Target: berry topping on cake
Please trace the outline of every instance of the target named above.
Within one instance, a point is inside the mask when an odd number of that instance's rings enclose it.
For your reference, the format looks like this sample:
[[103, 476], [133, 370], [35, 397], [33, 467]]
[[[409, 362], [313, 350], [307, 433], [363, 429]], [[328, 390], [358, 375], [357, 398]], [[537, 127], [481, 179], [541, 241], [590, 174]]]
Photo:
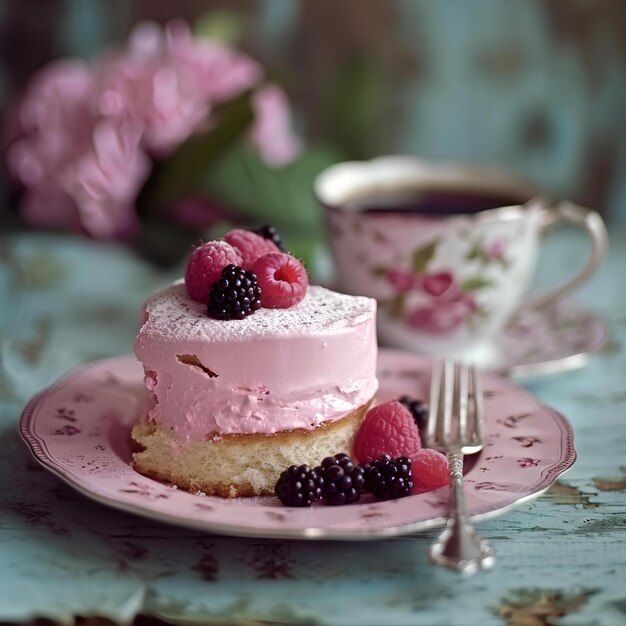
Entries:
[[322, 499], [327, 504], [336, 505], [350, 504], [359, 501], [364, 485], [364, 471], [362, 467], [354, 464], [348, 455], [344, 453], [340, 453], [333, 456], [324, 458], [321, 465], [314, 470], [323, 478], [322, 493]]
[[427, 404], [422, 400], [413, 398], [407, 395], [402, 395], [398, 401], [406, 407], [410, 412], [420, 432], [426, 428], [429, 410]]
[[282, 472], [275, 486], [275, 493], [283, 505], [294, 507], [308, 507], [315, 501], [322, 497], [322, 488], [323, 480], [318, 471], [306, 465], [292, 465]]
[[387, 453], [393, 457], [409, 457], [416, 453], [421, 447], [419, 432], [411, 414], [407, 408], [396, 400], [382, 403], [369, 410], [356, 436], [354, 444], [354, 453], [360, 463], [366, 463]]
[[235, 229], [227, 233], [224, 237], [225, 241], [233, 247], [237, 249], [243, 259], [241, 265], [244, 269], [249, 270], [255, 261], [260, 257], [269, 253], [277, 253], [281, 251], [278, 248], [272, 241], [261, 236], [249, 230]]
[[305, 268], [297, 259], [285, 253], [275, 252], [260, 257], [253, 265], [251, 269], [257, 276], [258, 282], [263, 291], [261, 300], [263, 307], [280, 309], [289, 308], [297, 304], [305, 297], [308, 286], [308, 278]]
[[227, 266], [222, 270], [220, 278], [212, 285], [208, 300], [208, 315], [216, 319], [226, 320], [231, 319], [242, 319], [253, 313], [261, 307], [260, 299], [262, 291], [257, 282], [257, 278], [253, 273], [231, 264]]
[[221, 241], [211, 241], [196, 248], [192, 253], [187, 264], [185, 275], [185, 286], [190, 297], [199, 302], [206, 304], [212, 284], [220, 278], [223, 269], [230, 264], [240, 266], [242, 262], [241, 254], [228, 243]]
[[411, 495], [414, 486], [412, 476], [412, 462], [410, 458], [402, 456], [394, 459], [387, 453], [364, 465], [365, 479], [365, 491], [372, 494], [378, 500], [388, 500]]
[[271, 225], [264, 225], [259, 228], [252, 231], [265, 239], [272, 241], [280, 251], [284, 252], [285, 250], [283, 246], [282, 239], [280, 235], [275, 227]]
[[412, 463], [413, 493], [421, 493], [433, 490], [449, 484], [449, 465], [446, 456], [436, 450], [427, 448], [423, 448], [411, 457]]

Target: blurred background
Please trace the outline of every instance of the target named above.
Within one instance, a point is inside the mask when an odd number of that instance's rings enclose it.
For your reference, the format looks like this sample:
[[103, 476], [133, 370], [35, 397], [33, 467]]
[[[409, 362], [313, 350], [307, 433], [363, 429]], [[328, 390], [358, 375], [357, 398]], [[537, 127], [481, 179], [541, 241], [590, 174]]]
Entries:
[[[290, 2], [264, 0], [0, 0], [0, 100], [3, 110], [3, 149], [7, 175], [2, 184], [2, 229], [68, 229], [96, 239], [120, 239], [161, 265], [175, 265], [199, 237], [212, 237], [234, 224], [275, 223], [293, 250], [313, 268], [324, 244], [321, 214], [310, 193], [314, 175], [332, 162], [405, 152], [429, 159], [448, 159], [497, 164], [539, 184], [556, 198], [565, 197], [600, 211], [609, 222], [626, 224], [626, 3], [621, 0], [438, 0], [301, 0]], [[194, 77], [178, 75], [181, 62], [203, 66], [198, 81], [223, 82], [240, 72], [233, 85], [193, 94]], [[141, 117], [141, 128], [118, 127], [103, 139], [102, 118], [121, 124]], [[241, 56], [221, 64], [207, 42], [217, 42]], [[184, 18], [198, 43], [191, 43], [172, 20]], [[176, 127], [175, 116], [196, 106], [185, 129]], [[179, 86], [174, 100], [157, 111], [169, 86]], [[59, 67], [49, 63], [69, 56], [75, 65]], [[120, 137], [136, 136], [133, 146], [119, 145]]]

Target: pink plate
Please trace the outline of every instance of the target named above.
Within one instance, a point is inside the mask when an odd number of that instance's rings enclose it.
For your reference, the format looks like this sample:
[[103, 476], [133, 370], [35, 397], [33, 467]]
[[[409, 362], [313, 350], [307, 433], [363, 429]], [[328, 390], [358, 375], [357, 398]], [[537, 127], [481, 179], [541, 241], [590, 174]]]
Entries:
[[[141, 367], [133, 356], [123, 356], [88, 364], [68, 374], [33, 398], [24, 410], [21, 420], [21, 433], [36, 458], [47, 468], [83, 494], [103, 504], [161, 521], [229, 535], [282, 538], [356, 540], [382, 538], [411, 533], [443, 524], [446, 513], [447, 488], [388, 502], [362, 501], [354, 505], [335, 507], [319, 504], [307, 509], [282, 507], [276, 498], [227, 500], [188, 493], [142, 476], [132, 469], [129, 430], [141, 414], [147, 399]], [[466, 490], [469, 512], [477, 518], [503, 513], [512, 505], [539, 494], [572, 465], [575, 459], [572, 430], [565, 418], [507, 379], [489, 375], [484, 377], [487, 443], [483, 452], [466, 461]], [[418, 397], [426, 397], [429, 379], [428, 361], [407, 353], [382, 349], [379, 354], [380, 399], [388, 399], [405, 393]]]

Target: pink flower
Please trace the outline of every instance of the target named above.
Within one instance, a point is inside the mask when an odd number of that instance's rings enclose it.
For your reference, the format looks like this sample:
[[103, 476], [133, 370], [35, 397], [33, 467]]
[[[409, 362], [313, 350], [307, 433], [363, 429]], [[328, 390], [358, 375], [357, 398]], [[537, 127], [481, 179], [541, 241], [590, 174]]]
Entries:
[[127, 229], [132, 220], [129, 215], [136, 196], [148, 173], [148, 161], [138, 146], [142, 131], [125, 120], [118, 122], [100, 117], [97, 108], [97, 83], [85, 65], [73, 62], [58, 62], [41, 71], [32, 82], [19, 110], [17, 133], [6, 154], [8, 169], [17, 182], [25, 188], [22, 209], [23, 215], [29, 223], [38, 226], [83, 230], [94, 237], [106, 238], [117, 236]]
[[65, 229], [77, 232], [81, 230], [81, 226], [74, 202], [60, 187], [54, 180], [48, 180], [25, 191], [21, 201], [21, 214], [27, 223], [38, 227], [54, 229]]
[[483, 253], [489, 258], [497, 260], [503, 260], [506, 251], [507, 241], [503, 239], [495, 239], [487, 244], [484, 248]]
[[12, 131], [13, 136], [7, 150], [7, 165], [10, 173], [18, 181], [27, 186], [41, 184], [56, 171], [71, 162], [77, 149], [83, 148], [89, 138], [89, 129], [93, 120], [92, 101], [93, 79], [85, 65], [78, 62], [61, 61], [52, 64], [35, 76], [18, 110]]
[[408, 324], [414, 328], [427, 332], [438, 334], [448, 333], [462, 325], [469, 318], [476, 308], [476, 304], [473, 297], [469, 294], [464, 294], [459, 292], [455, 297], [448, 300], [433, 298], [429, 304], [418, 307], [409, 313], [407, 320]]
[[430, 296], [439, 297], [456, 290], [456, 285], [454, 282], [454, 278], [450, 272], [440, 272], [438, 273], [425, 275], [422, 281], [422, 287]]
[[404, 293], [411, 291], [423, 291], [429, 296], [449, 300], [457, 299], [460, 292], [458, 285], [455, 281], [453, 275], [447, 271], [429, 274], [423, 273], [415, 273], [407, 270], [391, 269], [385, 273], [387, 281], [398, 291]]
[[[151, 170], [150, 155], [166, 156], [194, 133], [220, 121], [211, 117], [215, 106], [255, 88], [262, 79], [262, 69], [252, 58], [219, 43], [193, 38], [185, 22], [173, 22], [164, 29], [153, 23], [142, 23], [132, 32], [126, 49], [102, 57], [94, 66], [75, 61], [60, 61], [47, 66], [35, 76], [20, 103], [7, 134], [6, 159], [10, 174], [24, 190], [22, 212], [26, 220], [36, 226], [81, 230], [96, 238], [131, 237], [137, 225], [134, 204]], [[254, 95], [253, 106], [257, 116], [249, 137], [270, 165], [282, 165], [296, 156], [300, 147], [298, 141], [289, 131], [287, 102], [283, 92], [274, 87], [265, 87]]]
[[189, 76], [197, 81], [197, 87], [205, 99], [212, 102], [222, 102], [239, 95], [257, 84], [263, 78], [263, 70], [256, 61], [244, 54], [215, 41], [193, 37], [186, 23], [181, 20], [170, 22], [166, 29], [167, 46], [174, 64], [185, 69]]
[[193, 38], [186, 24], [181, 21], [171, 22], [163, 31], [156, 23], [145, 22], [137, 26], [130, 35], [128, 49], [106, 59], [101, 65], [102, 81], [101, 109], [105, 114], [130, 117], [138, 121], [144, 129], [143, 143], [147, 149], [158, 154], [167, 154], [196, 131], [210, 123], [210, 112], [215, 105], [237, 96], [254, 87], [262, 76], [262, 70], [254, 60], [217, 42]]
[[60, 178], [62, 186], [75, 201], [81, 222], [89, 234], [98, 238], [109, 238], [119, 236], [133, 229], [134, 217], [134, 203], [138, 193], [150, 170], [150, 165], [147, 157], [140, 147], [141, 129], [128, 120], [111, 120], [103, 119], [94, 124], [91, 147], [76, 160], [72, 171], [63, 172]]
[[259, 151], [263, 159], [267, 164], [278, 167], [286, 165], [293, 160], [300, 154], [302, 147], [298, 138], [291, 132], [289, 124], [289, 109], [287, 99], [282, 89], [276, 86], [268, 86], [254, 94], [252, 102], [255, 113], [255, 122], [250, 131], [250, 139]]
[[406, 293], [414, 289], [418, 276], [415, 274], [406, 270], [390, 269], [385, 274], [387, 280], [399, 293]]
[[517, 459], [517, 461], [518, 465], [522, 468], [538, 466], [540, 462], [538, 459], [528, 458], [520, 458], [522, 459]]

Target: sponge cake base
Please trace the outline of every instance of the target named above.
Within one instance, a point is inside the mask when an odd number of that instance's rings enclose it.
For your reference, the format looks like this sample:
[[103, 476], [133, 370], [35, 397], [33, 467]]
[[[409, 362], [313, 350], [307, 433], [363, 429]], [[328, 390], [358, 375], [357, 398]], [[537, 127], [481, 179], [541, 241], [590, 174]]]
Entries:
[[369, 403], [340, 419], [320, 426], [312, 430], [295, 430], [278, 432], [273, 434], [233, 434], [185, 444], [178, 443], [170, 430], [154, 424], [140, 423], [133, 428], [132, 437], [138, 449], [133, 456], [135, 469], [142, 474], [160, 481], [171, 483], [188, 491], [227, 498], [273, 495], [275, 485], [282, 471], [293, 464], [315, 466], [325, 457], [342, 452], [350, 453], [355, 435], [368, 408]]

